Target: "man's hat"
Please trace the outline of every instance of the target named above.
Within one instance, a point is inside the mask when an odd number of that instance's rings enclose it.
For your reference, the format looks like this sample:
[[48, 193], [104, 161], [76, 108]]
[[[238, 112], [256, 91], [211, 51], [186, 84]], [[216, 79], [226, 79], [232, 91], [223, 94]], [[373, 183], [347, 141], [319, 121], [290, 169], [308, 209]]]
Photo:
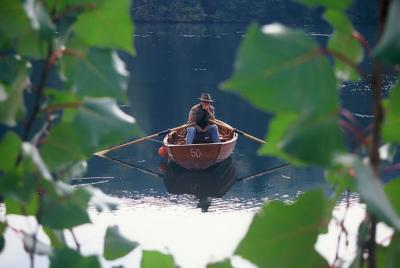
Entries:
[[202, 93], [200, 98], [197, 98], [200, 100], [206, 102], [214, 102], [211, 98], [210, 94], [206, 93]]

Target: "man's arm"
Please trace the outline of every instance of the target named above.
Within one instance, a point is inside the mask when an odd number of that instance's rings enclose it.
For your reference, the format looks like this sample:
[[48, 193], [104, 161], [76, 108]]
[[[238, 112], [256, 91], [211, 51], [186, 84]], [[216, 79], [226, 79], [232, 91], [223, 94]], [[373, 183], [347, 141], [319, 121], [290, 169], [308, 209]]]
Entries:
[[197, 123], [197, 116], [198, 110], [195, 105], [194, 107], [192, 107], [189, 113], [188, 123], [193, 123], [195, 124], [194, 126], [198, 132], [205, 132], [201, 127], [196, 124]]

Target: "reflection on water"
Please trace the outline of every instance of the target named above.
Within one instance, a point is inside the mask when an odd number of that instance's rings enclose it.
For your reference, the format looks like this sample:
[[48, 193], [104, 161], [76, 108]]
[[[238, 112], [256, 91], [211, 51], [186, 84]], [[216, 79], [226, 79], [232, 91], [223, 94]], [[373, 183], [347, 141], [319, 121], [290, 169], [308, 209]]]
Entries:
[[225, 160], [211, 167], [206, 170], [192, 171], [187, 170], [172, 162], [168, 164], [165, 174], [164, 184], [168, 192], [172, 194], [190, 194], [199, 199], [198, 207], [204, 212], [207, 211], [211, 204], [211, 197], [215, 197], [220, 198], [225, 194], [236, 181], [236, 173], [231, 156]]

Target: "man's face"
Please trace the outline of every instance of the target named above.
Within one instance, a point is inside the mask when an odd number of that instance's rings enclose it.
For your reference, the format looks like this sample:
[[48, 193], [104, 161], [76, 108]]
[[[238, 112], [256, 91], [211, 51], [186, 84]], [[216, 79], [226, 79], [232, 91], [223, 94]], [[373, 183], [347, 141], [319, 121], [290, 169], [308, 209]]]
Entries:
[[209, 102], [201, 101], [201, 106], [202, 104], [203, 109], [208, 109], [210, 105], [210, 103]]

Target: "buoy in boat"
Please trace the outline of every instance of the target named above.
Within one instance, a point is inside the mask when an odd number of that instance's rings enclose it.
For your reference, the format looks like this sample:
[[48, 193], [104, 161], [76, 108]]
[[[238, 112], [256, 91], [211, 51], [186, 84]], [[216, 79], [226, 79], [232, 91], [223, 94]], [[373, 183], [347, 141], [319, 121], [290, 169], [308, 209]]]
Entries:
[[158, 149], [158, 153], [160, 157], [166, 157], [168, 154], [168, 148], [166, 146], [162, 146]]

